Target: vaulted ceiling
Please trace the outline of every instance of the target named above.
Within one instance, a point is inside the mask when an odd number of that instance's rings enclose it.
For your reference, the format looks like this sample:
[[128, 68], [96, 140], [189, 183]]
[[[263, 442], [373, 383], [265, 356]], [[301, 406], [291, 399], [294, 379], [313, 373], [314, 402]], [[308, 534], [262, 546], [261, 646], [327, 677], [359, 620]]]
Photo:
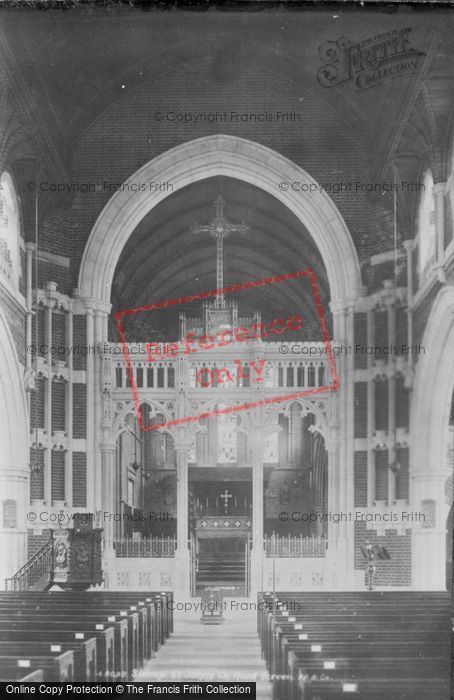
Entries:
[[[118, 150], [117, 162], [105, 177], [122, 181], [165, 149], [205, 134], [196, 128], [152, 122], [154, 105], [191, 112], [202, 110], [259, 108], [266, 113], [271, 98], [298, 109], [303, 120], [290, 130], [284, 124], [277, 135], [262, 124], [248, 125], [244, 137], [263, 142], [301, 165], [310, 160], [313, 177], [356, 180], [359, 172], [349, 154], [360, 153], [362, 176], [371, 182], [390, 181], [393, 167], [407, 181], [418, 180], [424, 160], [432, 165], [436, 182], [446, 177], [454, 91], [454, 19], [451, 11], [419, 12], [408, 7], [371, 10], [285, 8], [267, 11], [148, 12], [116, 5], [103, 8], [83, 7], [67, 11], [2, 10], [0, 33], [0, 70], [8, 89], [8, 98], [23, 126], [11, 128], [0, 156], [11, 165], [19, 185], [25, 220], [33, 236], [34, 195], [26, 190], [30, 174], [42, 164], [49, 180], [71, 183], [97, 175], [97, 147], [102, 155], [98, 162], [110, 164], [108, 152]], [[311, 267], [316, 270], [325, 309], [330, 297], [322, 261], [305, 228], [271, 196], [235, 180], [220, 178], [200, 182], [169, 196], [140, 223], [124, 250], [117, 268], [111, 297], [114, 310], [215, 287], [215, 241], [201, 236], [194, 240], [188, 233], [193, 222], [208, 223], [214, 216], [213, 200], [221, 193], [227, 201], [226, 215], [233, 221], [244, 221], [252, 227], [247, 237], [233, 236], [226, 244], [225, 284]], [[316, 79], [326, 60], [326, 42], [363, 42], [406, 27], [411, 28], [410, 43], [421, 59], [421, 67], [401, 80], [394, 77], [359, 90], [353, 79], [327, 88]], [[76, 286], [80, 258], [96, 219], [112, 192], [76, 200], [74, 195], [44, 193], [41, 202], [43, 242], [49, 230], [49, 247], [66, 224], [59, 252], [71, 258], [72, 285]], [[382, 234], [388, 217], [373, 218], [357, 197], [334, 197], [358, 247], [370, 245]], [[239, 300], [246, 314], [258, 309], [271, 318], [281, 316], [284, 307], [294, 311], [300, 289], [252, 291]], [[399, 194], [399, 223], [403, 238], [412, 236], [418, 192]], [[132, 108], [126, 129], [114, 119], [129, 104], [141, 105], [138, 94], [148, 96], [140, 129], [133, 129], [138, 117]], [[177, 310], [159, 324], [161, 336], [176, 335]], [[137, 340], [148, 333], [137, 317], [132, 330]], [[381, 208], [392, 212], [393, 195], [379, 196]], [[205, 125], [206, 133], [223, 132], [223, 125]], [[315, 330], [317, 321], [313, 311], [308, 311], [308, 323]]]
[[[347, 129], [356, 133], [359, 144], [367, 149], [371, 160], [371, 170], [386, 166], [397, 144], [396, 137], [405, 123], [422, 82], [431, 112], [426, 118], [439, 132], [440, 139], [445, 138], [447, 88], [453, 77], [453, 16], [447, 12], [419, 13], [409, 8], [390, 8], [386, 11], [353, 11], [339, 7], [336, 11], [283, 9], [278, 12], [234, 12], [214, 10], [210, 12], [146, 12], [121, 6], [82, 8], [64, 12], [57, 10], [37, 12], [11, 8], [3, 11], [0, 44], [5, 69], [9, 71], [13, 86], [27, 91], [27, 108], [59, 165], [69, 173], [79, 137], [96, 118], [128, 93], [150, 83], [161, 91], [177, 70], [185, 69], [194, 99], [208, 86], [197, 82], [198, 65], [208, 56], [211, 61], [210, 80], [214, 102], [228, 88], [239, 83], [242, 75], [253, 67], [268, 75], [270, 91], [276, 92], [283, 85], [289, 85], [301, 104], [302, 111], [310, 109], [312, 98], [322, 99], [327, 109], [339, 116], [339, 130]], [[366, 41], [375, 35], [406, 27], [411, 27], [410, 41], [415, 50], [425, 56], [424, 69], [406, 77], [405, 81], [389, 80], [359, 91], [351, 81], [327, 89], [318, 83], [316, 75], [324, 63], [322, 48], [325, 42], [341, 40]]]
[[[232, 223], [244, 222], [250, 227], [247, 233], [232, 233], [224, 243], [224, 286], [236, 284], [311, 268], [315, 271], [324, 309], [329, 319], [329, 292], [325, 269], [319, 253], [310, 235], [298, 219], [274, 197], [251, 185], [232, 178], [214, 177], [193, 184], [170, 195], [154, 208], [140, 223], [124, 248], [115, 272], [112, 294], [113, 310], [122, 310], [216, 289], [216, 241], [207, 233], [191, 233], [192, 224], [208, 224], [216, 217], [214, 201], [220, 194], [226, 201], [224, 215]], [[255, 311], [260, 311], [265, 322], [299, 313], [306, 324], [299, 338], [321, 340], [320, 325], [308, 279], [300, 278], [232, 294], [231, 298], [238, 302], [240, 317], [251, 317]], [[178, 336], [178, 312], [185, 311], [189, 317], [201, 316], [201, 303], [193, 302], [159, 311], [143, 312], [125, 320], [128, 340], [172, 340]]]

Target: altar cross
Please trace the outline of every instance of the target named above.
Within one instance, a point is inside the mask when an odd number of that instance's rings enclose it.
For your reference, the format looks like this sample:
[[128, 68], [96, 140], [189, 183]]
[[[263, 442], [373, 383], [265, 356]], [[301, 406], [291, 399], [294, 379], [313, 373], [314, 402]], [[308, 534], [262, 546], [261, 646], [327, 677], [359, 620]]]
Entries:
[[232, 497], [232, 493], [231, 495], [226, 487], [224, 494], [220, 494], [220, 498], [224, 500], [224, 506], [226, 516], [228, 512], [228, 505], [229, 499], [233, 498]]
[[222, 196], [218, 196], [214, 203], [216, 208], [216, 216], [208, 225], [200, 225], [194, 224], [191, 228], [191, 233], [196, 234], [207, 233], [216, 239], [217, 247], [217, 293], [214, 308], [225, 308], [225, 299], [222, 290], [224, 286], [223, 277], [223, 240], [233, 233], [239, 233], [246, 234], [249, 230], [249, 226], [244, 223], [237, 224], [233, 224], [226, 219], [224, 215], [224, 207], [226, 203]]

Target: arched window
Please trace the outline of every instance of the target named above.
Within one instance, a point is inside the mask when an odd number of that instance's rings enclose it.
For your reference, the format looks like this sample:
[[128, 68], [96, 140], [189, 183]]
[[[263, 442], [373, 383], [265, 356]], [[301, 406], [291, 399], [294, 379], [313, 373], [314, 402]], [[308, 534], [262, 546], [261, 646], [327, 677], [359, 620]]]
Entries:
[[435, 225], [435, 208], [433, 192], [434, 183], [432, 173], [428, 170], [425, 174], [423, 182], [424, 185], [419, 208], [418, 223], [418, 240], [419, 254], [418, 269], [421, 281], [427, 276], [432, 268], [435, 261], [435, 254], [436, 250], [435, 245], [436, 240]]
[[19, 243], [20, 239], [20, 220], [18, 200], [16, 194], [14, 184], [10, 175], [5, 171], [0, 178], [0, 275], [8, 280], [14, 287], [18, 286], [20, 263]]

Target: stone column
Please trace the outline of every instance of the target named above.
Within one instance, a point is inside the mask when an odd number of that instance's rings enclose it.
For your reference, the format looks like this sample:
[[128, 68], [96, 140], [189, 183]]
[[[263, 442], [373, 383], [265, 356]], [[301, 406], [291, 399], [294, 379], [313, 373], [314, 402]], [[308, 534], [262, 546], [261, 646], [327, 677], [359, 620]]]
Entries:
[[[412, 239], [402, 242], [407, 254], [407, 334], [407, 343], [410, 347], [413, 343], [413, 314], [412, 310], [413, 298], [413, 281], [412, 254], [414, 243]], [[412, 353], [409, 353], [407, 357], [407, 371], [406, 384], [409, 388], [412, 386], [413, 372], [413, 358]]]
[[[355, 576], [354, 565], [354, 523], [348, 520], [354, 506], [354, 376], [353, 353], [344, 352], [338, 356], [336, 365], [338, 369], [339, 383], [338, 395], [339, 407], [339, 488], [338, 511], [344, 519], [339, 523], [337, 557], [340, 585], [348, 586], [353, 584]], [[354, 342], [354, 311], [353, 300], [342, 300], [330, 305], [333, 314], [334, 328], [334, 336], [338, 345], [352, 346]]]
[[188, 451], [189, 447], [186, 434], [186, 428], [179, 428], [180, 435], [175, 443], [177, 470], [177, 548], [175, 556], [175, 582], [174, 586], [177, 591], [186, 596], [190, 594], [190, 560], [188, 524]]
[[263, 463], [264, 429], [257, 422], [252, 431], [250, 437], [250, 446], [252, 477], [252, 542], [251, 565], [251, 575], [250, 580], [251, 590], [250, 594], [253, 598], [261, 588], [263, 577], [263, 554], [264, 532], [264, 492]]
[[86, 308], [86, 343], [88, 347], [86, 377], [86, 421], [87, 485], [87, 508], [92, 512], [101, 510], [103, 502], [102, 483], [102, 465], [100, 444], [102, 439], [101, 394], [100, 371], [100, 350], [99, 345], [104, 343], [106, 336], [108, 315], [111, 305], [98, 300], [89, 298], [84, 300]]
[[[33, 255], [35, 248], [34, 243], [25, 243], [26, 255], [26, 307], [27, 311], [26, 324], [26, 346], [27, 348], [33, 343], [32, 332], [33, 302], [32, 294], [33, 282]], [[26, 366], [27, 370], [31, 368], [32, 364], [32, 352], [26, 351]]]
[[[101, 445], [102, 435], [106, 428], [110, 428], [110, 426], [104, 426], [103, 409], [102, 383], [104, 379], [102, 376], [101, 367], [104, 358], [101, 356], [101, 346], [103, 343], [104, 329], [107, 325], [107, 312], [97, 302], [94, 311], [94, 384], [95, 388], [94, 395], [94, 405], [93, 409], [94, 417], [94, 447], [95, 489], [95, 498], [94, 500], [95, 510], [100, 510], [103, 506], [104, 501], [103, 484], [103, 474], [100, 443]], [[109, 371], [109, 380], [110, 378], [110, 369]]]
[[439, 464], [428, 464], [428, 471], [431, 475], [417, 473], [411, 475], [412, 496], [409, 511], [416, 514], [417, 519], [409, 523], [412, 533], [412, 578], [411, 585], [413, 590], [427, 590], [442, 591], [446, 590], [446, 575], [445, 571], [446, 555], [446, 520], [448, 508], [445, 504], [444, 486], [450, 470], [440, 468]]
[[177, 470], [177, 548], [180, 553], [188, 551], [188, 447], [187, 442], [183, 439], [175, 443]]
[[444, 261], [445, 257], [444, 244], [444, 202], [447, 189], [446, 183], [436, 183], [433, 188], [435, 211], [435, 233], [436, 239], [435, 243], [436, 259], [436, 266], [438, 277], [441, 282], [445, 282], [446, 277], [444, 269]]
[[47, 506], [52, 506], [52, 357], [52, 315], [55, 302], [53, 295], [56, 291], [57, 286], [55, 282], [48, 281], [46, 285], [45, 295], [46, 299], [45, 326], [45, 343], [47, 346], [47, 375], [45, 401], [45, 420], [44, 424], [46, 433], [46, 448], [44, 454], [44, 500]]
[[[325, 447], [328, 457], [328, 491], [327, 495], [328, 499], [328, 512], [335, 513], [339, 513], [339, 498], [340, 490], [339, 467], [339, 454], [340, 448], [339, 441], [334, 438], [325, 440]], [[328, 522], [328, 552], [331, 557], [337, 551], [339, 536], [339, 525], [332, 520]]]
[[112, 545], [115, 534], [115, 522], [114, 518], [115, 514], [115, 490], [116, 446], [114, 442], [104, 442], [100, 443], [101, 453], [102, 479], [102, 492], [103, 500], [101, 508], [100, 526], [104, 529], [104, 554], [109, 557], [114, 554]]
[[94, 434], [95, 430], [94, 419], [94, 394], [95, 390], [94, 379], [94, 364], [95, 360], [93, 351], [94, 347], [94, 311], [87, 299], [86, 320], [86, 343], [88, 350], [86, 361], [86, 480], [87, 496], [86, 503], [87, 509], [91, 512], [95, 512], [95, 468], [94, 445]]
[[[67, 450], [65, 454], [65, 501], [70, 509], [73, 504], [73, 481], [72, 458], [73, 410], [73, 351], [68, 355], [68, 381], [66, 385], [65, 402], [65, 408], [67, 441]], [[73, 347], [73, 315], [72, 300], [70, 300], [66, 320], [66, 341], [69, 348]]]
[[[388, 356], [388, 442], [388, 466], [395, 462], [396, 456], [395, 440], [396, 434], [396, 406], [395, 355], [393, 353]], [[395, 300], [396, 300], [394, 283], [387, 279], [384, 283], [386, 294], [385, 301], [387, 309], [388, 321], [388, 346], [393, 348], [396, 342], [396, 309]], [[390, 469], [388, 469], [388, 506], [391, 507], [396, 499], [396, 474]]]
[[[367, 506], [370, 508], [375, 500], [375, 454], [373, 442], [373, 437], [375, 429], [375, 392], [374, 369], [373, 370], [374, 359], [372, 354], [368, 354], [367, 357]], [[375, 344], [374, 340], [375, 336], [375, 318], [373, 309], [369, 308], [367, 312], [367, 345], [372, 348]]]

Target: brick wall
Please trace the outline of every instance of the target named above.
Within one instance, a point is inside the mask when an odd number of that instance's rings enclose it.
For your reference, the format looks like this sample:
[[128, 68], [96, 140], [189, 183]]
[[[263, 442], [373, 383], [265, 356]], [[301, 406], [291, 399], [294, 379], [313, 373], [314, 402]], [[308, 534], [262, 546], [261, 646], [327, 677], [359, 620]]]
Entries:
[[396, 474], [396, 499], [409, 499], [409, 448], [400, 448], [396, 450], [396, 460], [400, 465], [400, 469]]
[[73, 384], [73, 438], [86, 438], [86, 384]]
[[396, 403], [395, 401], [396, 413], [396, 427], [409, 428], [409, 410], [410, 396], [409, 389], [405, 387], [405, 381], [403, 376], [399, 375], [396, 378], [395, 387]]
[[30, 463], [37, 462], [41, 468], [39, 471], [32, 471], [30, 474], [30, 496], [31, 500], [44, 500], [44, 460], [43, 458], [44, 454], [42, 449], [37, 451], [31, 447], [30, 452]]
[[79, 452], [74, 452], [73, 455], [73, 505], [75, 507], [86, 507], [86, 457], [85, 453]]
[[400, 350], [402, 345], [407, 345], [408, 341], [408, 318], [406, 308], [399, 305], [396, 308], [396, 344]]
[[44, 428], [44, 418], [45, 400], [44, 402], [46, 380], [41, 377], [37, 377], [35, 384], [35, 390], [31, 392], [30, 405], [30, 424], [32, 428], [38, 427], [39, 428]]
[[66, 343], [66, 330], [65, 326], [66, 322], [65, 313], [61, 312], [53, 312], [52, 317], [52, 341], [54, 346], [58, 346], [58, 355], [53, 356], [57, 359], [64, 361], [66, 360], [66, 355], [63, 351]]
[[[313, 95], [301, 105], [295, 92], [293, 80], [274, 80], [270, 91], [270, 71], [251, 62], [231, 80], [219, 82], [213, 75], [211, 59], [198, 60], [194, 68], [198, 77], [196, 92], [188, 83], [186, 67], [182, 66], [167, 74], [164, 82], [161, 75], [134, 90], [129, 90], [92, 122], [80, 139], [73, 160], [72, 181], [83, 183], [123, 182], [142, 165], [171, 148], [188, 140], [219, 133], [220, 125], [200, 121], [190, 127], [180, 122], [156, 122], [152, 115], [157, 111], [183, 111], [244, 110], [244, 95], [247, 95], [247, 111], [294, 111], [302, 114], [302, 121], [297, 127], [274, 122], [260, 123], [260, 130], [254, 122], [224, 122], [221, 126], [222, 132], [262, 143], [296, 162], [321, 183], [356, 181], [369, 182], [369, 158], [359, 144], [354, 128], [345, 127], [339, 133], [338, 114], [326, 108], [325, 95]], [[42, 247], [69, 256], [71, 260], [71, 275], [57, 279], [56, 272], [52, 273], [60, 289], [76, 287], [82, 253], [97, 217], [113, 193], [102, 189], [98, 192], [75, 193], [72, 203], [48, 214], [41, 236]], [[330, 196], [339, 208], [356, 243], [360, 259], [392, 247], [392, 217], [385, 204], [360, 192], [330, 192]]]
[[354, 480], [355, 498], [354, 502], [356, 507], [367, 506], [367, 451], [356, 451], [354, 457]]
[[[367, 346], [367, 315], [364, 313], [356, 313], [354, 321], [354, 345], [360, 345], [364, 347]], [[357, 369], [365, 369], [367, 366], [367, 353], [355, 353], [354, 362], [354, 367]]]
[[388, 450], [375, 450], [375, 496], [376, 500], [386, 500], [388, 497], [388, 479], [389, 461]]
[[354, 425], [355, 423], [354, 434], [355, 437], [367, 437], [367, 382], [356, 382], [354, 386]]
[[[32, 319], [32, 343], [35, 344], [37, 338], [38, 343], [37, 351], [40, 356], [45, 356], [45, 350], [44, 346], [47, 342], [45, 331], [45, 315], [46, 311], [43, 307], [39, 307], [37, 313], [33, 314]], [[38, 326], [38, 338], [36, 332], [36, 321]]]
[[377, 379], [375, 382], [375, 430], [388, 430], [388, 381], [386, 380]]
[[391, 529], [386, 531], [384, 536], [377, 536], [376, 531], [366, 529], [366, 523], [355, 523], [355, 569], [364, 570], [366, 562], [360, 550], [360, 545], [364, 544], [368, 541], [372, 544], [378, 544], [385, 547], [391, 556], [391, 561], [378, 561], [376, 565], [376, 573], [374, 581], [377, 586], [411, 586], [411, 531], [407, 530], [404, 535], [398, 535], [396, 531]]
[[[388, 345], [388, 312], [385, 310], [377, 310], [375, 314], [374, 343], [380, 349]], [[376, 354], [376, 359], [383, 359], [386, 363], [388, 356], [379, 351]]]
[[[47, 281], [52, 281], [56, 283], [58, 291], [64, 294], [71, 295], [73, 289], [67, 267], [49, 261], [39, 260], [38, 271], [39, 288], [44, 289]], [[52, 241], [48, 240], [47, 250], [52, 253], [65, 254], [66, 247], [59, 241], [55, 231], [54, 230]], [[40, 249], [43, 249], [43, 241], [40, 241]]]
[[52, 431], [65, 431], [66, 427], [65, 414], [65, 396], [66, 386], [64, 382], [52, 381]]
[[72, 356], [73, 368], [75, 370], [86, 370], [86, 357], [81, 350], [77, 350], [77, 346], [86, 346], [86, 317], [83, 315], [74, 315], [73, 320], [73, 342], [75, 350]]
[[52, 500], [64, 500], [65, 496], [65, 451], [61, 451], [53, 450], [51, 454], [51, 494]]
[[39, 534], [35, 534], [33, 530], [29, 529], [27, 530], [28, 550], [28, 558], [32, 557], [37, 551], [43, 547], [50, 538], [50, 530], [46, 529], [39, 532]]

